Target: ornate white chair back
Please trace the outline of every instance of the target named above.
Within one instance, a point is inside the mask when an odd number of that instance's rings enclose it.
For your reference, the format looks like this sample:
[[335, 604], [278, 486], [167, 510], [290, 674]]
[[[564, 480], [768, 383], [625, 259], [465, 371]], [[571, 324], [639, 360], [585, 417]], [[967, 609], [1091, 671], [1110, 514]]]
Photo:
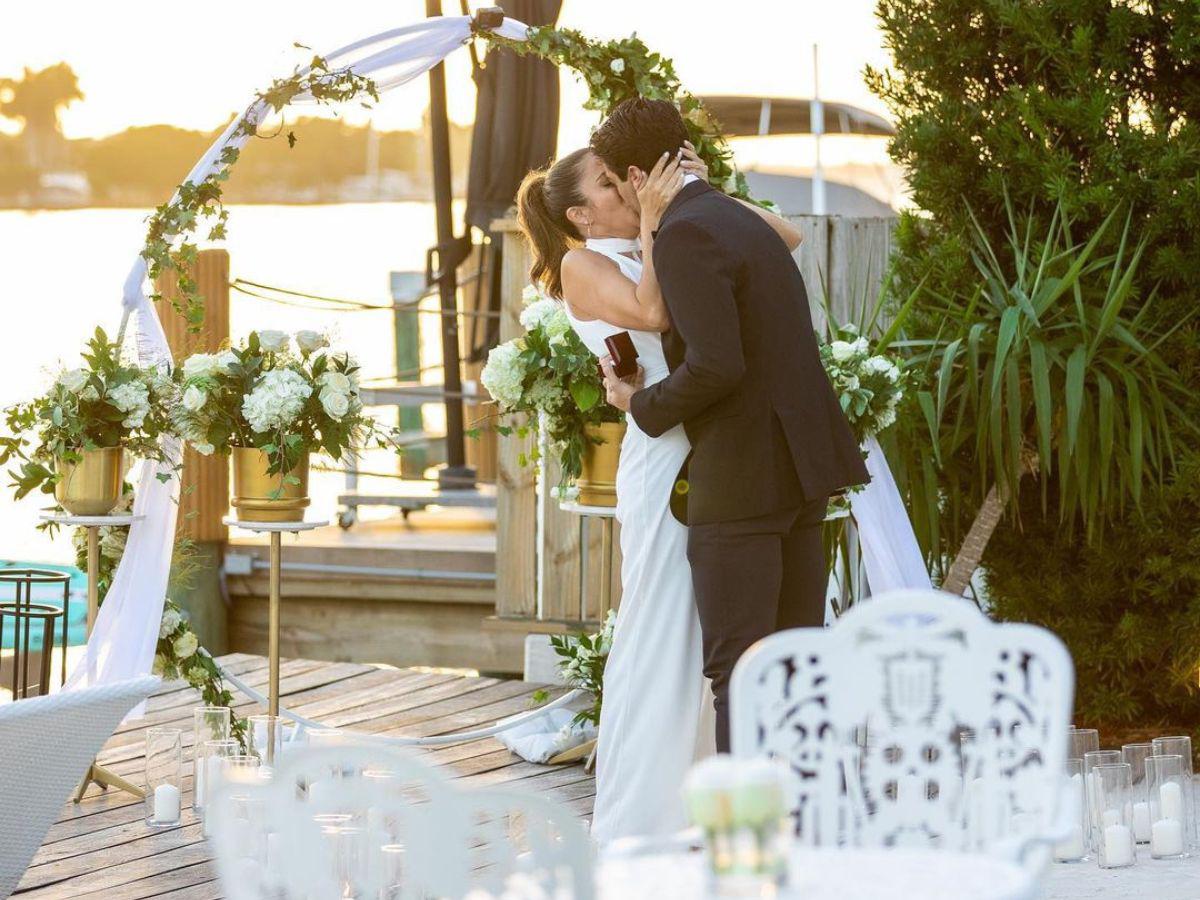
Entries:
[[731, 685], [731, 742], [734, 755], [770, 755], [787, 761], [794, 776], [793, 815], [798, 837], [808, 845], [917, 846], [997, 854], [1039, 869], [1048, 857], [1048, 846], [1028, 854], [1031, 844], [1048, 842], [1061, 815], [1067, 734], [1073, 701], [1073, 666], [1065, 646], [1050, 632], [1030, 625], [993, 623], [966, 600], [936, 591], [895, 591], [855, 606], [830, 629], [797, 629], [775, 634], [752, 647], [736, 666]]
[[580, 898], [592, 897], [590, 846], [582, 826], [572, 814], [543, 798], [509, 791], [456, 788], [435, 769], [398, 750], [374, 743], [288, 750], [268, 784], [224, 784], [208, 813], [224, 893], [232, 900], [297, 900], [314, 897], [386, 897], [392, 900], [423, 900], [428, 897], [461, 898], [478, 889], [514, 897], [557, 896], [561, 891]]

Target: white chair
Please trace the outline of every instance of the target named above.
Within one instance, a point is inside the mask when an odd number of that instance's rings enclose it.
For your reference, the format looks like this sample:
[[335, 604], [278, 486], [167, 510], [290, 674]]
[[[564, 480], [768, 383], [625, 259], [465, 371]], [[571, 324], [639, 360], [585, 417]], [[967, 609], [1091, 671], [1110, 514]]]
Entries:
[[0, 707], [0, 897], [8, 897], [17, 886], [25, 870], [57, 816], [93, 760], [127, 713], [154, 691], [161, 681], [155, 676], [145, 677], [18, 701]]
[[1064, 789], [1066, 744], [1073, 699], [1074, 670], [1066, 648], [1054, 634], [1032, 625], [991, 623], [971, 602], [937, 591], [895, 591], [857, 605], [829, 629], [797, 629], [775, 634], [752, 647], [737, 664], [731, 681], [731, 747], [735, 756], [771, 755], [787, 762], [795, 780], [793, 814], [798, 838], [808, 846], [925, 847], [990, 854], [1024, 866], [1034, 879], [1044, 872], [1053, 842], [1064, 837], [1068, 803]]
[[593, 897], [590, 842], [576, 816], [542, 797], [511, 790], [457, 788], [435, 769], [396, 749], [369, 742], [288, 749], [268, 782], [223, 784], [207, 811], [223, 892], [230, 900], [313, 897], [461, 898], [468, 895], [519, 898], [567, 896], [582, 900]]

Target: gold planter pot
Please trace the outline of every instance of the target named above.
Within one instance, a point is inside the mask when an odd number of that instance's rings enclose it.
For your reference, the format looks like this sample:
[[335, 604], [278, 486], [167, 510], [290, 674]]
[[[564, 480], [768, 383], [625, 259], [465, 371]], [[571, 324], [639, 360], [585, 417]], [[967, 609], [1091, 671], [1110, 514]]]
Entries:
[[256, 448], [233, 447], [231, 454], [233, 477], [233, 496], [231, 502], [240, 520], [251, 522], [282, 522], [301, 521], [310, 502], [308, 495], [309, 460], [307, 454], [303, 455], [296, 466], [287, 474], [295, 476], [299, 484], [287, 483], [279, 473], [268, 474], [269, 461], [267, 454]]
[[123, 448], [118, 446], [78, 451], [82, 458], [77, 462], [70, 462], [60, 459], [56, 460], [56, 472], [60, 477], [55, 486], [55, 499], [68, 513], [78, 516], [106, 516], [120, 501], [123, 472]]
[[[586, 426], [586, 432], [590, 440], [582, 458], [581, 473], [577, 483], [579, 491], [578, 501], [581, 505], [616, 507], [616, 477], [621, 445], [626, 429], [625, 422], [595, 424]], [[598, 445], [594, 440], [602, 441]]]

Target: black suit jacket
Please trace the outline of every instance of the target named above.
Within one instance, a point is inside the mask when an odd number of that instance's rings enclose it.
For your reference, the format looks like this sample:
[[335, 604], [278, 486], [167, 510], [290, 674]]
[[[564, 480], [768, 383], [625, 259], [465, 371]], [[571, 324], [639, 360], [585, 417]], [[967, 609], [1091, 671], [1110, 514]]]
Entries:
[[654, 265], [672, 320], [672, 330], [664, 335], [663, 344], [671, 375], [633, 395], [630, 411], [636, 424], [652, 437], [683, 423], [693, 448], [688, 467], [687, 524], [704, 524], [769, 514], [869, 480], [860, 451], [819, 358], [806, 291], [799, 270], [781, 238], [757, 214], [699, 181], [683, 187], [663, 215], [653, 246]]

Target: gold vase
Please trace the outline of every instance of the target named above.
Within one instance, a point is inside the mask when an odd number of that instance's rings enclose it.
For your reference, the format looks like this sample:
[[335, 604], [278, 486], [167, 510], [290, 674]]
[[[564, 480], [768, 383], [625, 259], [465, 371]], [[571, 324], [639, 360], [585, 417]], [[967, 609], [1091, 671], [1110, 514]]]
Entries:
[[55, 499], [68, 513], [78, 516], [103, 516], [108, 514], [120, 501], [123, 472], [123, 447], [88, 449], [77, 451], [81, 458], [78, 462], [69, 462], [61, 458], [56, 460], [56, 469], [59, 479], [55, 486]]
[[625, 422], [590, 424], [584, 427], [589, 440], [583, 454], [580, 476], [576, 484], [579, 490], [578, 502], [583, 505], [610, 507], [616, 507], [616, 477], [621, 445], [626, 429]]
[[289, 483], [281, 473], [268, 474], [269, 463], [268, 454], [256, 448], [233, 447], [231, 456], [233, 475], [233, 497], [231, 503], [241, 521], [256, 522], [287, 522], [303, 520], [305, 509], [309, 506], [308, 487], [309, 463], [308, 454], [302, 455], [299, 461], [286, 475], [296, 477], [299, 483]]

